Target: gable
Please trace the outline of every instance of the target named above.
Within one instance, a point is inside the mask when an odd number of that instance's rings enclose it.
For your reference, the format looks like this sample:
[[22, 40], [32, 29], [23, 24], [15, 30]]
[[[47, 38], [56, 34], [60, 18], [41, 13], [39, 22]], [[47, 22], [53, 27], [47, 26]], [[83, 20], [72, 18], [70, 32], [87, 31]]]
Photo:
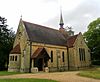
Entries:
[[24, 21], [23, 22], [23, 23], [26, 29], [28, 36], [30, 40], [30, 41], [40, 43], [47, 44], [58, 45], [65, 46], [66, 40], [64, 36], [61, 34], [63, 33], [61, 33], [57, 30], [53, 29], [43, 26], [31, 23]]
[[28, 36], [25, 28], [23, 24], [22, 19], [20, 19], [20, 20], [16, 34], [13, 46], [14, 48], [18, 43], [19, 45], [19, 42], [21, 47], [23, 43], [24, 45], [27, 40], [28, 40]]
[[70, 47], [68, 48], [73, 47], [74, 44], [77, 38], [78, 34], [77, 35], [71, 36], [67, 38], [67, 47]]
[[77, 45], [77, 47], [83, 47], [88, 48], [87, 44], [86, 44], [82, 34], [80, 32], [74, 44], [75, 45]]

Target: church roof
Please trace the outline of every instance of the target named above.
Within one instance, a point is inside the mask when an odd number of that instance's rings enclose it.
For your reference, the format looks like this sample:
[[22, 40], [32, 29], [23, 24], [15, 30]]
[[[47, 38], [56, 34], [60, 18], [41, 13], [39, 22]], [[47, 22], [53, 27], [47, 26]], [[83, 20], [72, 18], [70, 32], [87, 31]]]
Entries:
[[57, 30], [43, 26], [31, 23], [24, 21], [23, 22], [25, 27], [30, 40], [30, 41], [40, 43], [49, 44], [56, 45], [60, 45], [64, 46], [66, 44], [66, 40], [62, 33]]
[[73, 47], [73, 43], [74, 44], [76, 39], [78, 35], [79, 34], [72, 36], [71, 36], [67, 38], [67, 47]]
[[11, 51], [10, 54], [21, 54], [20, 45], [21, 44], [17, 44]]

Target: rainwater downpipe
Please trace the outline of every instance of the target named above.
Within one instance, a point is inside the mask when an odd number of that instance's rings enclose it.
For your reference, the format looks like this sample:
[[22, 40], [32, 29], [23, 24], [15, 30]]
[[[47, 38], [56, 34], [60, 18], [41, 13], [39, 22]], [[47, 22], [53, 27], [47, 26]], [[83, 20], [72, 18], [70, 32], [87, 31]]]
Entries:
[[68, 72], [70, 70], [69, 65], [69, 48], [67, 46], [67, 55], [68, 67]]
[[30, 62], [29, 73], [31, 73], [31, 69], [32, 65], [31, 66], [32, 62], [31, 56], [32, 50], [32, 43], [33, 42], [29, 41], [30, 42], [29, 47], [30, 45]]

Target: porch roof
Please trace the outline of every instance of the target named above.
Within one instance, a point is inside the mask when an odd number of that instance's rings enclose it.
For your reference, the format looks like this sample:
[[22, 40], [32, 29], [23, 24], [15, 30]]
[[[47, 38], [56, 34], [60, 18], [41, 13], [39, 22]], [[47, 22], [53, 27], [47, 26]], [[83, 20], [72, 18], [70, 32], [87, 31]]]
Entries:
[[38, 48], [32, 55], [31, 58], [35, 58], [43, 51], [41, 50], [45, 50], [45, 48], [41, 47], [42, 48]]
[[20, 44], [18, 44], [11, 50], [10, 54], [21, 54]]

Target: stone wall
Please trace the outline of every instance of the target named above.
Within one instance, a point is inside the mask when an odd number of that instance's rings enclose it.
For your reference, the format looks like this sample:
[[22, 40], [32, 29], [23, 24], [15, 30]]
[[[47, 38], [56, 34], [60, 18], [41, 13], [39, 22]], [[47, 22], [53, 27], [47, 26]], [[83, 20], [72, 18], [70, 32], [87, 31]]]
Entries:
[[[13, 48], [18, 44], [20, 44], [21, 51], [20, 58], [21, 58], [19, 68], [21, 72], [29, 72], [30, 62], [30, 41], [29, 43], [28, 39], [29, 41], [27, 33], [22, 21], [20, 21], [17, 31], [15, 39], [13, 46]], [[9, 61], [9, 66], [12, 62], [12, 67], [14, 63], [15, 66], [16, 64], [17, 66], [16, 62]], [[11, 66], [8, 67], [11, 68]], [[14, 69], [16, 69], [15, 67]], [[8, 70], [9, 70], [9, 69], [8, 68]]]
[[[67, 60], [67, 51], [66, 47], [61, 46], [51, 45], [45, 44], [33, 43], [32, 46], [32, 53], [33, 53], [40, 47], [44, 47], [46, 50], [50, 58], [51, 56], [51, 51], [53, 51], [53, 62], [51, 62], [51, 59], [49, 59], [48, 64], [49, 71], [58, 71], [58, 69], [61, 70], [67, 70], [68, 69], [67, 65], [68, 67], [67, 63], [68, 65]], [[64, 63], [62, 60], [62, 52], [64, 52]], [[32, 63], [32, 67], [34, 63], [34, 62], [33, 60]], [[34, 67], [33, 66], [33, 68], [34, 68]]]
[[[9, 58], [9, 62], [8, 71], [11, 72], [16, 72], [20, 71], [21, 61], [21, 54], [10, 54]], [[17, 55], [17, 61], [15, 58]]]
[[[75, 67], [77, 68], [81, 68], [84, 67], [82, 68], [87, 67], [91, 64], [90, 58], [90, 54], [89, 49], [86, 44], [83, 38], [82, 34], [80, 34], [77, 38], [74, 45], [73, 49], [75, 54], [74, 56], [75, 60], [74, 63], [75, 61]], [[85, 61], [80, 61], [79, 48], [85, 49]]]

